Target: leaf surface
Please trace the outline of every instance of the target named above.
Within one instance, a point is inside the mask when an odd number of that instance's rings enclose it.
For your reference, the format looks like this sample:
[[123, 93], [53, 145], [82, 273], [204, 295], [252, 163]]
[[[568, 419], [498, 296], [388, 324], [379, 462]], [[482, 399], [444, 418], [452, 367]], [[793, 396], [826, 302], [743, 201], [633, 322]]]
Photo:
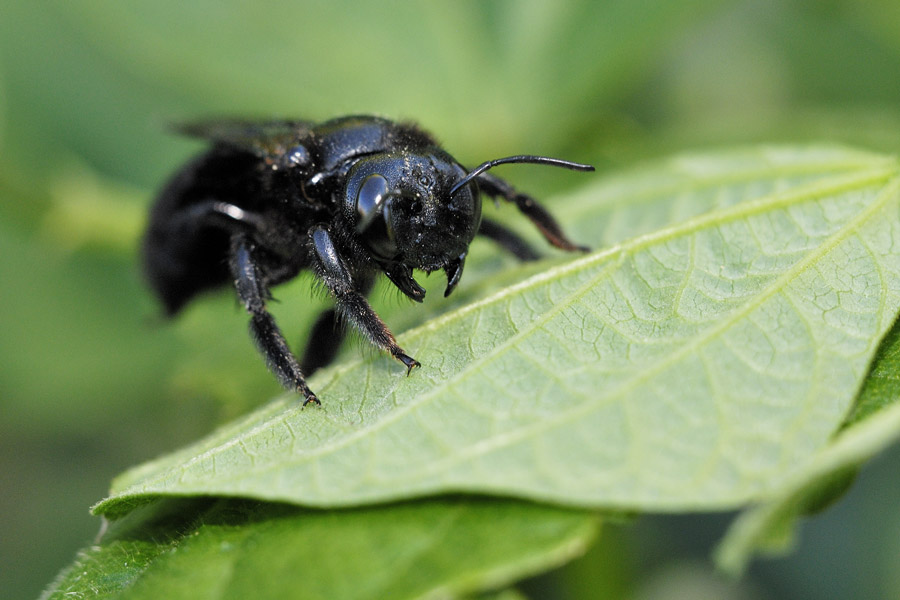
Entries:
[[318, 506], [347, 506], [456, 491], [518, 496], [580, 506], [674, 511], [732, 508], [774, 492], [825, 446], [850, 409], [879, 342], [896, 317], [900, 284], [900, 178], [893, 158], [836, 148], [760, 148], [725, 153], [684, 156], [605, 181], [557, 204], [575, 239], [591, 241], [600, 251], [555, 266], [403, 334], [398, 341], [424, 365], [410, 377], [385, 357], [352, 360], [322, 373], [311, 382], [325, 404], [324, 410], [303, 410], [295, 397], [284, 397], [184, 449], [134, 469], [114, 482], [112, 497], [95, 508], [100, 513], [118, 514], [158, 494], [243, 496]]
[[721, 569], [734, 575], [741, 574], [755, 553], [782, 553], [792, 544], [798, 522], [804, 515], [814, 512], [846, 490], [861, 465], [900, 440], [900, 329], [899, 322], [892, 329], [882, 344], [857, 402], [844, 427], [831, 443], [818, 453], [814, 460], [771, 498], [746, 510], [734, 521], [715, 552], [715, 561]]
[[811, 499], [815, 499], [823, 490], [828, 491], [828, 485], [840, 484], [845, 477], [854, 473], [857, 467], [900, 439], [900, 404], [895, 402], [864, 421], [842, 432], [833, 443], [816, 456], [816, 460], [768, 501], [742, 513], [731, 526], [715, 553], [716, 564], [725, 571], [738, 576], [743, 571], [754, 553], [761, 551], [782, 551], [792, 540], [793, 530], [797, 521], [808, 510]]

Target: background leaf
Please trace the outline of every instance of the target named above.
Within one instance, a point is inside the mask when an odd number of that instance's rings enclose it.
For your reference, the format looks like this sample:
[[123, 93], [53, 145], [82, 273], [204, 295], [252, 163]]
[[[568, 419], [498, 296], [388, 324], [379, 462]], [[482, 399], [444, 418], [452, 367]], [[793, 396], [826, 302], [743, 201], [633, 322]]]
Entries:
[[845, 428], [851, 428], [856, 424], [876, 414], [880, 411], [900, 401], [900, 322], [899, 320], [885, 338], [879, 349], [863, 388], [860, 392], [858, 400], [844, 425]]
[[347, 511], [307, 511], [292, 506], [231, 500], [167, 501], [134, 514], [107, 534], [102, 544], [84, 550], [46, 593], [44, 598], [67, 598], [71, 596], [186, 599], [265, 598], [333, 599], [453, 597], [499, 587], [581, 554], [596, 532], [597, 519], [588, 514], [518, 502], [468, 498], [445, 499]]
[[565, 263], [403, 334], [400, 342], [426, 366], [407, 380], [382, 357], [340, 365], [312, 381], [325, 403], [325, 410], [303, 410], [292, 396], [275, 402], [195, 445], [131, 471], [114, 483], [114, 496], [97, 507], [98, 513], [120, 513], [142, 496], [203, 494], [245, 496], [320, 506], [342, 506], [460, 490], [522, 496], [567, 504], [663, 510], [733, 507], [773, 492], [826, 444], [852, 404], [879, 341], [894, 320], [898, 306], [898, 169], [891, 159], [839, 149], [767, 148], [753, 151], [682, 157], [592, 189], [590, 208], [565, 213], [583, 224], [608, 222], [609, 236], [657, 228], [587, 257]]

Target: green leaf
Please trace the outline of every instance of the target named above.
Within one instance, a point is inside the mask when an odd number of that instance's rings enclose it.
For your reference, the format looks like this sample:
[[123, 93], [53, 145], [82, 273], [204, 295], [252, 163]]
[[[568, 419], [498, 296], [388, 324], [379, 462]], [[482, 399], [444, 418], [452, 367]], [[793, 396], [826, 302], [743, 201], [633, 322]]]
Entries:
[[454, 597], [487, 589], [495, 589], [579, 555], [596, 533], [597, 518], [583, 512], [534, 505], [522, 502], [464, 498], [449, 498], [381, 507], [341, 511], [310, 511], [287, 505], [234, 500], [161, 501], [120, 521], [102, 544], [85, 549], [45, 594], [44, 598], [92, 597], [157, 598], [175, 599], [276, 598], [318, 599]]
[[325, 404], [323, 410], [302, 410], [295, 396], [281, 398], [189, 447], [136, 468], [114, 481], [112, 497], [95, 507], [99, 514], [119, 514], [159, 494], [244, 496], [318, 506], [348, 506], [455, 491], [510, 495], [574, 505], [672, 511], [731, 508], [770, 495], [797, 474], [828, 441], [850, 408], [877, 346], [897, 314], [900, 284], [900, 172], [893, 158], [834, 148], [761, 148], [706, 156], [683, 156], [603, 183], [563, 202], [560, 211], [579, 238], [604, 249], [549, 269], [399, 336], [400, 343], [424, 365], [410, 377], [384, 356], [352, 360], [321, 374], [310, 382]]
[[885, 338], [878, 351], [869, 374], [860, 393], [858, 400], [843, 426], [849, 428], [875, 414], [900, 400], [900, 322], [897, 322]]
[[756, 551], [781, 552], [790, 547], [797, 519], [807, 512], [811, 500], [835, 483], [839, 484], [861, 464], [900, 439], [900, 403], [895, 402], [863, 421], [845, 430], [826, 448], [817, 455], [810, 465], [782, 487], [777, 494], [764, 503], [744, 512], [732, 525], [714, 555], [719, 568], [734, 575], [741, 574]]
[[715, 559], [721, 569], [734, 575], [741, 574], [755, 553], [782, 554], [792, 547], [799, 518], [816, 512], [842, 494], [853, 481], [861, 464], [900, 439], [900, 321], [885, 337], [852, 412], [834, 441], [819, 453], [807, 468], [765, 502], [747, 510], [733, 523], [715, 552]]
[[480, 594], [476, 596], [471, 596], [472, 600], [529, 600], [514, 588], [511, 588], [493, 593]]

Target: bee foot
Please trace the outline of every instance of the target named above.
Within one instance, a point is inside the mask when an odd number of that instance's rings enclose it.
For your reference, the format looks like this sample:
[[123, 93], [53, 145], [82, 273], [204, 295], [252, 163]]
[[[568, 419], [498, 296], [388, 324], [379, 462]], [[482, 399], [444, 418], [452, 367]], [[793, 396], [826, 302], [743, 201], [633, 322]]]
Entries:
[[404, 364], [407, 368], [407, 376], [409, 376], [411, 372], [414, 368], [421, 367], [421, 364], [416, 360], [403, 353], [398, 353], [395, 357]]

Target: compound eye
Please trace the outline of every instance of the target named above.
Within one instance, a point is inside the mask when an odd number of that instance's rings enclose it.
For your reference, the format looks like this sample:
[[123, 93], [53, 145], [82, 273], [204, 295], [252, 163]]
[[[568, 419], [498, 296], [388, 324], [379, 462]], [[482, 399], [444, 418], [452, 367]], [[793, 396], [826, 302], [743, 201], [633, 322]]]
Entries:
[[382, 175], [374, 174], [369, 176], [365, 179], [360, 187], [356, 200], [357, 223], [356, 232], [361, 233], [370, 225], [372, 221], [379, 213], [382, 206], [388, 195], [388, 182]]
[[356, 200], [357, 223], [356, 229], [372, 252], [382, 258], [391, 259], [398, 254], [391, 225], [390, 213], [389, 188], [387, 180], [382, 175], [374, 174], [367, 177], [360, 187]]

